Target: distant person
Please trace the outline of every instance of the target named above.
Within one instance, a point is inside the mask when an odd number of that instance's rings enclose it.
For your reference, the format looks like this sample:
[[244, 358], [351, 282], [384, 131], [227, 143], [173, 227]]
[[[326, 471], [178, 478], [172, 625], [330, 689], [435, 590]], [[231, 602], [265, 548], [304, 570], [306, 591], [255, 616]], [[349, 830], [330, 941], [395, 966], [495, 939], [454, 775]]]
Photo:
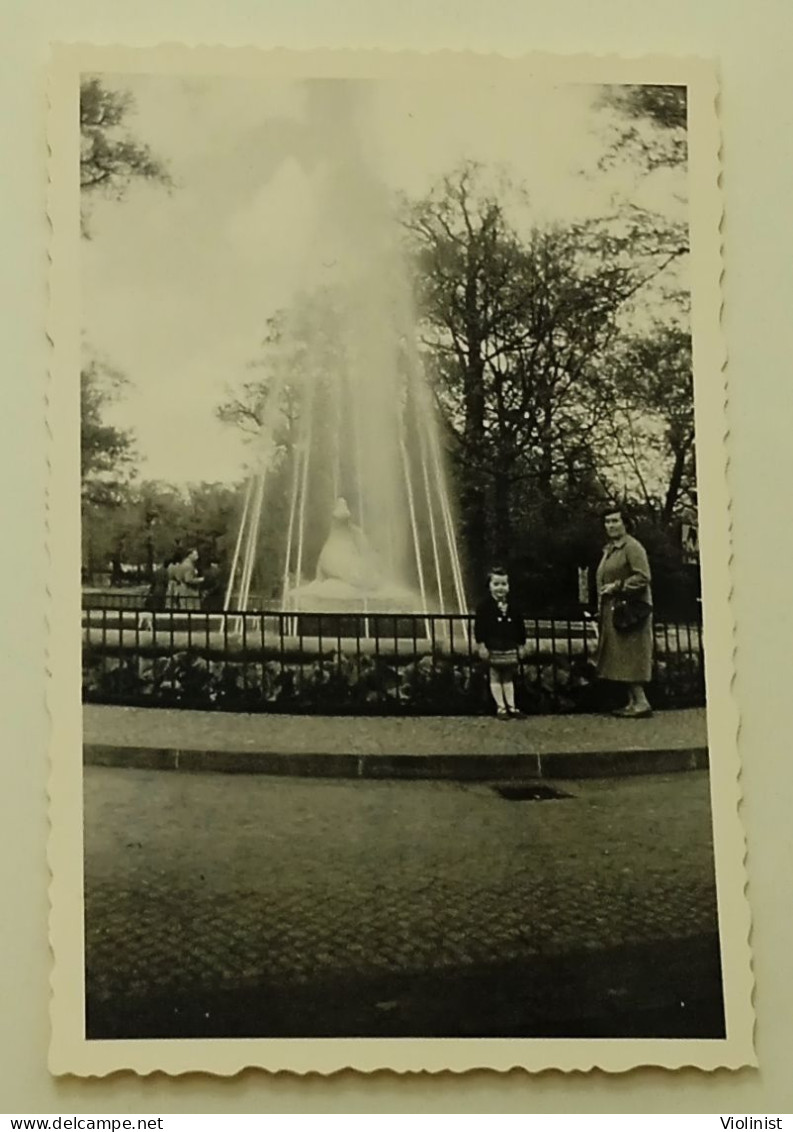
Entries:
[[166, 593], [166, 605], [174, 608], [177, 604], [179, 586], [178, 573], [178, 568], [183, 560], [184, 554], [180, 549], [176, 548], [166, 563], [167, 584]]
[[201, 589], [201, 608], [205, 611], [218, 612], [223, 610], [225, 595], [225, 581], [218, 562], [213, 558], [204, 573]]
[[162, 563], [154, 569], [148, 592], [145, 601], [145, 608], [150, 611], [164, 610], [166, 606], [169, 578], [167, 563]]
[[168, 603], [171, 608], [187, 608], [190, 604], [189, 599], [198, 595], [203, 580], [200, 576], [198, 570], [198, 553], [197, 549], [191, 549], [180, 562], [171, 564], [168, 568]]
[[624, 718], [646, 718], [653, 714], [644, 687], [651, 680], [653, 647], [651, 572], [646, 551], [640, 542], [628, 533], [622, 510], [615, 506], [602, 513], [607, 541], [596, 575], [599, 619], [599, 638], [597, 660], [597, 673], [600, 678], [627, 686], [628, 703], [613, 714]]
[[480, 658], [489, 665], [489, 679], [490, 691], [496, 705], [497, 717], [503, 719], [522, 716], [516, 707], [514, 681], [520, 660], [525, 655], [526, 633], [523, 617], [510, 597], [510, 584], [507, 572], [502, 566], [493, 566], [488, 575], [489, 594], [476, 609], [474, 631]]
[[143, 605], [146, 612], [138, 615], [138, 624], [140, 629], [153, 629], [153, 614], [159, 611], [164, 611], [167, 605], [169, 581], [168, 562], [164, 562], [154, 569], [148, 590], [145, 597]]

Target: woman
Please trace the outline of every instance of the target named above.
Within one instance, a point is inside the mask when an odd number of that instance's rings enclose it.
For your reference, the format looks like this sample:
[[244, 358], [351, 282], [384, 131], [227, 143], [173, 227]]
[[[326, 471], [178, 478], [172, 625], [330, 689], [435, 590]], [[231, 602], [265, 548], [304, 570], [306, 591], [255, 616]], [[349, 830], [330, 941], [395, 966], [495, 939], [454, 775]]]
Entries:
[[[651, 680], [653, 643], [651, 577], [647, 555], [643, 546], [627, 532], [622, 511], [616, 506], [604, 513], [604, 525], [608, 540], [596, 575], [599, 613], [599, 638], [597, 668], [599, 678], [627, 685], [628, 703], [614, 714], [626, 718], [647, 718], [652, 714], [644, 686]], [[635, 623], [628, 627], [614, 624], [615, 606], [622, 595], [634, 604]]]
[[168, 569], [168, 603], [172, 609], [187, 608], [190, 603], [184, 599], [197, 595], [203, 579], [199, 577], [197, 567], [198, 551], [193, 548], [180, 562], [172, 562]]

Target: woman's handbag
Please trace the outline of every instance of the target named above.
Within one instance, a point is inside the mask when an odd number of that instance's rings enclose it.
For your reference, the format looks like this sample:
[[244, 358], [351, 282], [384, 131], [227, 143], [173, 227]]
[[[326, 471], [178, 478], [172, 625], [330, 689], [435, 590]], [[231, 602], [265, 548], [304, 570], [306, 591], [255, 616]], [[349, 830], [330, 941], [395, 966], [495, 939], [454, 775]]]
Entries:
[[615, 630], [620, 633], [627, 633], [637, 630], [643, 626], [648, 619], [652, 611], [652, 606], [647, 602], [641, 599], [622, 594], [615, 598], [613, 609], [612, 620]]

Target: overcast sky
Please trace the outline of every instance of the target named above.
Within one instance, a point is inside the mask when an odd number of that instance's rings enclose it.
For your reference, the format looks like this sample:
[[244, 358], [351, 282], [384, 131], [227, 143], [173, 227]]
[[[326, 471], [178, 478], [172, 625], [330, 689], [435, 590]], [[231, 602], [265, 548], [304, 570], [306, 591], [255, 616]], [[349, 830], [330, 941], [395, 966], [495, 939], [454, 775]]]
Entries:
[[[222, 78], [103, 76], [106, 87], [131, 91], [136, 102], [128, 127], [166, 163], [176, 185], [170, 193], [157, 185], [132, 185], [124, 202], [96, 200], [92, 205], [91, 240], [82, 242], [83, 325], [87, 342], [132, 381], [127, 397], [111, 411], [113, 421], [136, 430], [142, 477], [180, 482], [238, 479], [246, 456], [239, 433], [215, 420], [214, 408], [246, 375], [246, 363], [256, 357], [269, 315], [289, 304], [296, 288], [312, 284], [317, 272], [315, 245], [324, 171], [337, 140], [333, 93], [325, 84]], [[604, 177], [587, 177], [603, 151], [606, 118], [593, 107], [598, 90], [584, 86], [536, 87], [513, 84], [430, 85], [389, 82], [356, 84], [360, 143], [373, 172], [390, 190], [422, 195], [466, 158], [505, 168], [529, 190], [533, 222], [599, 214], [614, 190], [633, 191], [630, 172]], [[668, 211], [671, 186], [660, 173], [642, 187], [645, 203]]]

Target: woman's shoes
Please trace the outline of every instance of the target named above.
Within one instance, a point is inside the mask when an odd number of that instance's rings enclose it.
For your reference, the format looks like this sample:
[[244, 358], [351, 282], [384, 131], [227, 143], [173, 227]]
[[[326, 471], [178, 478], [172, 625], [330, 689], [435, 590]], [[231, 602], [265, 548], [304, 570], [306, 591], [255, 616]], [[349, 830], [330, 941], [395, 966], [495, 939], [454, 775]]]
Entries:
[[508, 720], [510, 717], [510, 713], [507, 708], [503, 707], [498, 707], [496, 714], [497, 718], [501, 720]]
[[652, 717], [652, 710], [649, 705], [645, 706], [627, 705], [626, 707], [613, 711], [612, 715], [619, 718], [640, 719]]

